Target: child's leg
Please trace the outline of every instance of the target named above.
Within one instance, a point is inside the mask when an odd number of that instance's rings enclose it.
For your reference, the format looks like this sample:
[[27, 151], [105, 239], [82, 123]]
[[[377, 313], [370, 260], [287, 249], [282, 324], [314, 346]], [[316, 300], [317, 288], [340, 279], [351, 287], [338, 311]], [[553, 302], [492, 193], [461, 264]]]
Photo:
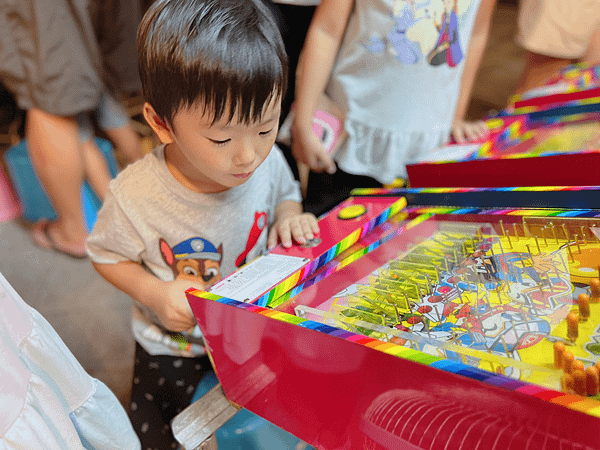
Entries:
[[195, 358], [183, 358], [171, 356], [153, 356], [147, 353], [140, 345], [136, 343], [136, 350], [130, 417], [134, 428], [140, 439], [143, 450], [147, 448], [165, 450], [176, 449], [178, 445], [170, 428], [170, 423], [175, 416], [191, 403], [192, 398], [199, 381], [213, 369], [207, 356]]
[[106, 91], [102, 95], [98, 108], [96, 110], [99, 127], [105, 131], [117, 149], [124, 154], [129, 164], [144, 157], [141, 139], [132, 127], [130, 119], [124, 107]]
[[134, 162], [144, 156], [141, 139], [130, 124], [128, 124], [122, 127], [104, 130], [117, 149], [124, 155], [128, 163]]
[[96, 144], [94, 137], [93, 127], [87, 113], [81, 113], [77, 115], [77, 121], [79, 129], [79, 136], [82, 147], [82, 153], [85, 170], [86, 179], [101, 202], [103, 201], [107, 194], [109, 182], [112, 178], [108, 164], [105, 157], [100, 149]]

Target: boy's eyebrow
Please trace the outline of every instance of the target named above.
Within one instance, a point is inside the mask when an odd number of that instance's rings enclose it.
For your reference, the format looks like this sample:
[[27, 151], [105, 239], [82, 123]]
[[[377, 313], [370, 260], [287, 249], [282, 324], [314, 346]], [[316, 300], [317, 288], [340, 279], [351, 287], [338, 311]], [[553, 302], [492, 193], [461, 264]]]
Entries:
[[[264, 118], [258, 122], [255, 122], [259, 125], [279, 120], [279, 117], [281, 113], [281, 109], [279, 109], [272, 113], [274, 114]], [[233, 123], [225, 123], [223, 124], [214, 124], [213, 123], [212, 128], [216, 128], [220, 129], [225, 130], [231, 127]]]

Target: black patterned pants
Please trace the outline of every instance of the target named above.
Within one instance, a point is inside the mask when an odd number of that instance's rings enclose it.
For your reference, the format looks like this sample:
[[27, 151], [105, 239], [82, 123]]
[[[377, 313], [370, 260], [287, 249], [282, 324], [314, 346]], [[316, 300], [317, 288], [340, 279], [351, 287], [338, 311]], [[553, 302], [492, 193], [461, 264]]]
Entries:
[[190, 404], [196, 388], [203, 377], [213, 371], [208, 356], [193, 358], [185, 358], [165, 355], [153, 356], [146, 352], [143, 347], [136, 343], [135, 363], [130, 408], [130, 416], [134, 429], [138, 435], [142, 445], [142, 450], [162, 450], [177, 449], [178, 445], [171, 431], [170, 423], [175, 416]]

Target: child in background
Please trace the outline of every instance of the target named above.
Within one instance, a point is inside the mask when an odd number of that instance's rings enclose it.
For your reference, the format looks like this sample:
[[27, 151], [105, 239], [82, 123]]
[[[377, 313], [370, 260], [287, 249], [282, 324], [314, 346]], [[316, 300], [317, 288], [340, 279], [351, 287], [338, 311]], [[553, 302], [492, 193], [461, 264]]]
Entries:
[[211, 366], [200, 345], [178, 349], [169, 344], [171, 332], [183, 333], [196, 325], [185, 294], [189, 287], [207, 290], [218, 281], [280, 241], [288, 248], [295, 241], [301, 244], [319, 231], [315, 216], [302, 212], [300, 190], [280, 151], [274, 144], [280, 117], [280, 106], [286, 85], [287, 60], [280, 34], [270, 11], [261, 0], [159, 0], [145, 13], [138, 35], [138, 57], [144, 97], [144, 116], [162, 142], [152, 153], [127, 168], [113, 181], [92, 233], [87, 242], [88, 252], [97, 271], [106, 279], [134, 299], [133, 331], [137, 341], [132, 404], [132, 420], [144, 448], [175, 448], [176, 444], [169, 428], [170, 420], [188, 404], [199, 381]]
[[[429, 151], [447, 142], [451, 134], [459, 144], [484, 137], [488, 131], [484, 122], [468, 122], [464, 120], [473, 83], [485, 48], [495, 0], [322, 0], [316, 11], [305, 42], [296, 89], [296, 117], [293, 129], [293, 150], [296, 158], [311, 166], [305, 209], [319, 215], [347, 197], [351, 189], [357, 187], [377, 187], [406, 177], [405, 164], [424, 156]], [[312, 119], [319, 100], [324, 92], [345, 112], [345, 127], [349, 137], [332, 159], [312, 131]]]

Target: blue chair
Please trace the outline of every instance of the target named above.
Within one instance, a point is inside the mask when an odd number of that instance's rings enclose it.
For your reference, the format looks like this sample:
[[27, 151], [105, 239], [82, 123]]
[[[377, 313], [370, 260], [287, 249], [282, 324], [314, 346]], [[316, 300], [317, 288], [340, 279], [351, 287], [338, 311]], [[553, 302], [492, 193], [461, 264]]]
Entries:
[[[22, 216], [26, 221], [35, 222], [42, 218], [52, 220], [56, 218], [56, 214], [36, 175], [28, 155], [26, 140], [22, 140], [7, 150], [3, 156], [11, 179], [22, 208]], [[86, 181], [81, 187], [82, 211], [87, 231], [90, 232], [94, 226], [101, 203], [89, 185]], [[110, 142], [100, 138], [96, 138], [96, 143], [102, 152], [107, 161], [112, 177], [116, 176], [119, 169], [114, 155], [113, 148]]]

